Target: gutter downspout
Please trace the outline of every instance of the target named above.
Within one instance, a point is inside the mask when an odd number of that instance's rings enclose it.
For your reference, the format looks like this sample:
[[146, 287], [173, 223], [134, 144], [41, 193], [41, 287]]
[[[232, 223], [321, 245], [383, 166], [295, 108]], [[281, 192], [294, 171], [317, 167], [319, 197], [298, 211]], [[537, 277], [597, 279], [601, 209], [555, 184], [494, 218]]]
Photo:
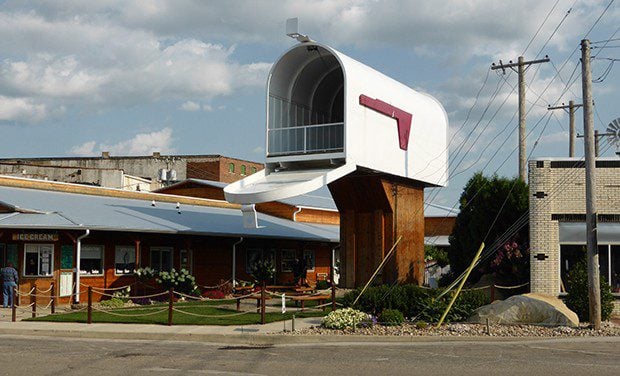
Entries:
[[84, 234], [77, 238], [76, 257], [76, 285], [75, 300], [74, 298], [75, 304], [79, 304], [80, 300], [80, 272], [81, 244], [81, 240], [89, 236], [91, 230], [86, 229]]
[[234, 289], [236, 286], [236, 246], [240, 244], [244, 241], [244, 237], [240, 237], [239, 241], [233, 244], [232, 253], [232, 285]]
[[298, 206], [296, 211], [293, 214], [293, 221], [296, 222], [296, 215], [302, 211], [303, 209], [302, 207]]

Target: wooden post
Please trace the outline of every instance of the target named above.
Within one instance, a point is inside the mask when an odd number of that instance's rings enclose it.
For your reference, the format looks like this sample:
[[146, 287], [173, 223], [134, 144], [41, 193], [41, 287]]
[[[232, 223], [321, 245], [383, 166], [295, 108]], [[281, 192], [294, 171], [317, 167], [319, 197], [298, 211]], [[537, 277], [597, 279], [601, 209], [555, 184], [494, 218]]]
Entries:
[[335, 248], [332, 248], [331, 266], [330, 270], [331, 292], [331, 296], [332, 302], [331, 307], [332, 311], [336, 311], [336, 288], [334, 279], [335, 273]]
[[87, 322], [88, 324], [92, 324], [92, 286], [88, 286], [88, 290], [87, 309]]
[[37, 298], [36, 300], [37, 290], [36, 283], [34, 283], [34, 294], [31, 294], [30, 297], [30, 301], [32, 305], [32, 318], [36, 318], [36, 308]]
[[266, 281], [263, 281], [262, 283], [261, 294], [261, 324], [265, 325], [264, 324], [266, 323], [265, 316], [265, 308], [266, 288]]
[[598, 331], [601, 326], [601, 300], [597, 230], [597, 208], [595, 196], [596, 189], [595, 146], [593, 111], [592, 84], [592, 80], [590, 64], [590, 41], [584, 38], [581, 42], [582, 58], [581, 57], [582, 72], [582, 86], [585, 160], [585, 181], [586, 203], [586, 237], [587, 257], [589, 296], [589, 312], [590, 324]]
[[12, 322], [16, 322], [16, 303], [15, 299], [18, 298], [17, 291], [17, 286], [14, 286], [13, 289], [12, 309]]
[[175, 289], [171, 288], [169, 290], [169, 297], [168, 316], [168, 321], [167, 325], [170, 326], [172, 326], [173, 320], [173, 308], [174, 294], [174, 290]]
[[55, 312], [56, 299], [55, 298], [55, 286], [54, 282], [51, 282], [50, 291], [51, 309], [51, 313], [54, 314]]
[[495, 301], [495, 286], [493, 283], [490, 288], [490, 300], [491, 302]]

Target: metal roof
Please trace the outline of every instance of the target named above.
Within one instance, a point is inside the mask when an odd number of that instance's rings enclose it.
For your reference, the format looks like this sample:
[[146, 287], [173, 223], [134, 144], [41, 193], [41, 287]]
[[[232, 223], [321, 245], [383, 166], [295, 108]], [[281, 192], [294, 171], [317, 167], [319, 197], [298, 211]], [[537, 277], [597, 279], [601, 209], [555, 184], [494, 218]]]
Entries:
[[[0, 214], [0, 228], [85, 229], [109, 231], [147, 232], [158, 233], [210, 235], [215, 236], [233, 236], [279, 238], [339, 242], [339, 226], [324, 225], [320, 226], [290, 221], [258, 213], [260, 229], [244, 229], [241, 211], [236, 209], [182, 204], [178, 213], [175, 203], [157, 202], [152, 206], [151, 200], [108, 197], [34, 189], [9, 187], [0, 186], [0, 201], [17, 208], [42, 213], [25, 213], [21, 212]], [[152, 199], [157, 200], [157, 195], [153, 194]]]
[[[298, 196], [276, 201], [289, 205], [298, 207], [322, 209], [323, 210], [330, 210], [337, 211], [337, 208], [327, 188], [322, 188], [307, 194], [303, 194]], [[191, 178], [181, 182], [168, 186], [173, 187], [181, 185], [187, 182], [193, 182], [197, 184], [223, 189], [229, 183]]]

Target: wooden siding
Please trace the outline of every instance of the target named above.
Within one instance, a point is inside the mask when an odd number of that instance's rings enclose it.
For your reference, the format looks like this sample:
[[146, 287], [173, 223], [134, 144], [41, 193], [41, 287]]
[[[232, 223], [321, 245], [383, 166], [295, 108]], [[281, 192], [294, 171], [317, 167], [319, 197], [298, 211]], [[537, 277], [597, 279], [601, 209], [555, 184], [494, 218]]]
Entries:
[[345, 287], [357, 287], [366, 283], [397, 239], [402, 236], [394, 255], [382, 271], [381, 278], [384, 283], [422, 283], [424, 267], [424, 236], [423, 187], [404, 182], [393, 181], [384, 177], [353, 174], [329, 184], [329, 189], [341, 214], [340, 234], [341, 242], [341, 280]]

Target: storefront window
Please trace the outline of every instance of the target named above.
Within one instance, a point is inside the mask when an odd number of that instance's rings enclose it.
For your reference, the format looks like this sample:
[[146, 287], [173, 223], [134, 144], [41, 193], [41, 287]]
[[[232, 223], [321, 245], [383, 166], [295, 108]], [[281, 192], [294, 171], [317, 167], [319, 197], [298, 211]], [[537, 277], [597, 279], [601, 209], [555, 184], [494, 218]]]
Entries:
[[80, 258], [80, 275], [103, 275], [103, 246], [91, 245], [84, 245], [81, 247]]
[[306, 264], [306, 269], [309, 271], [314, 271], [315, 269], [315, 254], [314, 250], [304, 250], [303, 252], [303, 256], [305, 260]]
[[283, 249], [281, 252], [281, 271], [284, 272], [292, 272], [295, 264], [296, 255], [296, 251], [292, 249]]
[[191, 250], [180, 250], [180, 269], [184, 269], [188, 270], [191, 275], [193, 271], [192, 264], [192, 254]]
[[259, 249], [248, 249], [246, 252], [246, 273], [251, 274], [252, 272], [252, 266], [259, 260], [267, 260], [271, 262], [271, 264], [275, 266], [275, 249], [265, 249], [267, 250]]
[[131, 274], [134, 272], [136, 265], [136, 251], [134, 247], [130, 246], [117, 246], [115, 250], [115, 275], [122, 275]]
[[610, 248], [611, 265], [610, 282], [613, 293], [620, 294], [620, 245], [612, 245]]
[[26, 276], [51, 276], [53, 271], [54, 248], [52, 244], [24, 244], [24, 270], [23, 274]]
[[170, 271], [172, 267], [172, 248], [166, 247], [151, 247], [150, 253], [151, 267], [153, 269], [156, 271]]
[[[598, 245], [599, 255], [599, 264], [600, 276], [604, 278], [610, 285], [614, 293], [620, 293], [620, 245]], [[567, 275], [577, 262], [585, 261], [587, 256], [586, 245], [560, 245], [561, 255], [561, 264], [560, 268], [561, 276], [561, 292], [566, 292]]]

